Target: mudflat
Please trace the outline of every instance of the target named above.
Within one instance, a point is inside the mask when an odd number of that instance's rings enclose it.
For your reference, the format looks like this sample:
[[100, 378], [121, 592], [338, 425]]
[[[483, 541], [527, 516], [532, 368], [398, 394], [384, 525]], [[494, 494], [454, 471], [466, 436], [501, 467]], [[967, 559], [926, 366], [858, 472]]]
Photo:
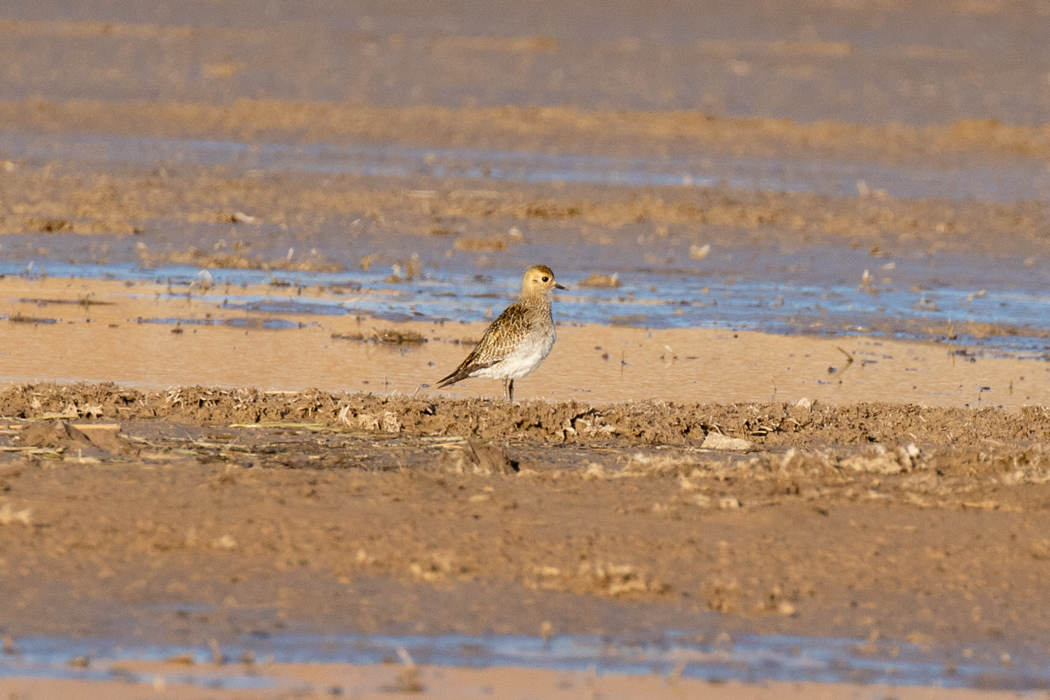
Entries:
[[[992, 697], [1045, 687], [1050, 633], [1050, 435], [1047, 302], [1050, 105], [1045, 94], [1050, 16], [1039, 3], [780, 3], [761, 7], [578, 2], [454, 4], [193, 2], [137, 4], [76, 0], [56, 5], [13, 1], [0, 11], [0, 415], [0, 622], [2, 691], [29, 696], [239, 697], [448, 695], [550, 696], [928, 697], [932, 687], [859, 686], [874, 676], [841, 672], [828, 684], [710, 682], [742, 638], [844, 640], [854, 658], [884, 661], [930, 653], [938, 671], [943, 697]], [[224, 658], [222, 651], [290, 635], [373, 638], [570, 639], [585, 635], [659, 648], [673, 630], [709, 650], [629, 678], [547, 668], [455, 668], [402, 657], [320, 667], [259, 657]], [[558, 342], [540, 370], [516, 383], [517, 403], [501, 402], [499, 381], [475, 380], [435, 390], [514, 295], [522, 270], [547, 263], [570, 289], [554, 297]], [[45, 640], [111, 640], [182, 651], [134, 660], [83, 652], [32, 679], [32, 644]], [[214, 664], [184, 653], [208, 648]]]
[[[1043, 409], [937, 408], [887, 404], [688, 404], [642, 401], [594, 406], [580, 402], [461, 400], [434, 397], [180, 388], [151, 393], [112, 385], [23, 385], [0, 394], [3, 416], [4, 557], [0, 561], [1, 585], [17, 594], [1, 614], [8, 634], [64, 634], [141, 624], [166, 638], [189, 641], [293, 624], [330, 630], [538, 634], [546, 622], [560, 633], [614, 634], [695, 625], [706, 633], [750, 631], [943, 641], [1044, 639], [1049, 619], [1039, 593], [1050, 562], [1046, 534], [1047, 476], [1045, 443], [1050, 417]], [[204, 601], [215, 608], [201, 617], [156, 613], [154, 605]], [[128, 609], [148, 618], [130, 624]]]

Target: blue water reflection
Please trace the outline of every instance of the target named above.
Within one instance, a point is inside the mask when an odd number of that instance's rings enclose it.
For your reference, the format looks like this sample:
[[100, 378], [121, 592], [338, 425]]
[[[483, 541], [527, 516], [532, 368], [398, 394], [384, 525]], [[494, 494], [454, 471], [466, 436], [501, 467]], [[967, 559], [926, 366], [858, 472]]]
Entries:
[[[979, 290], [949, 286], [917, 290], [902, 284], [873, 287], [835, 282], [819, 285], [780, 280], [756, 281], [661, 270], [625, 274], [616, 288], [575, 287], [558, 294], [555, 314], [559, 323], [615, 324], [651, 328], [716, 328], [790, 334], [845, 335], [867, 334], [907, 338], [930, 338], [952, 345], [978, 346], [993, 354], [1050, 359], [1050, 292], [1008, 288]], [[52, 261], [30, 267], [21, 262], [0, 261], [0, 274], [124, 280], [167, 285], [169, 297], [195, 296], [225, 308], [273, 316], [259, 321], [230, 321], [234, 325], [279, 329], [299, 328], [301, 315], [372, 315], [389, 320], [485, 321], [516, 297], [519, 271], [493, 270], [483, 277], [442, 271], [428, 272], [406, 281], [391, 281], [386, 271], [325, 273], [252, 270], [210, 270], [203, 285], [200, 269], [188, 267], [149, 268], [134, 263], [70, 264]], [[274, 287], [275, 294], [259, 294], [259, 287]], [[325, 294], [310, 293], [310, 289], [325, 288]]]
[[[1042, 649], [1014, 644], [1009, 649], [988, 643], [948, 648], [882, 639], [875, 642], [846, 638], [773, 635], [722, 635], [710, 642], [691, 633], [669, 632], [652, 638], [628, 639], [582, 635], [549, 638], [508, 635], [475, 636], [456, 634], [434, 636], [332, 635], [281, 634], [263, 638], [248, 636], [220, 650], [227, 659], [254, 658], [257, 662], [302, 663], [381, 664], [409, 657], [417, 664], [474, 668], [519, 667], [567, 671], [593, 670], [599, 674], [644, 674], [754, 683], [764, 681], [881, 683], [902, 686], [973, 687], [1023, 690], [1050, 688], [1050, 666]], [[216, 648], [169, 645], [130, 645], [103, 639], [16, 638], [16, 653], [0, 655], [0, 677], [40, 677], [93, 680], [127, 677], [128, 671], [108, 670], [104, 663], [92, 668], [91, 661], [162, 660], [179, 657], [204, 665], [214, 660]], [[224, 687], [259, 687], [272, 681], [247, 673], [202, 674], [185, 674], [183, 682], [209, 683]], [[81, 658], [80, 668], [69, 662]]]

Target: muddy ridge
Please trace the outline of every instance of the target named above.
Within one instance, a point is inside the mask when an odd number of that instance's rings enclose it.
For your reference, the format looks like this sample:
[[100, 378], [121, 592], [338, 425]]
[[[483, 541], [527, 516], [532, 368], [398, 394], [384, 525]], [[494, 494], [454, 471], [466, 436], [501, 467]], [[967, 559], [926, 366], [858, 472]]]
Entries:
[[[450, 177], [395, 178], [264, 173], [231, 181], [229, 168], [188, 165], [170, 169], [116, 167], [100, 175], [95, 164], [63, 161], [13, 163], [0, 173], [6, 199], [14, 204], [0, 211], [0, 234], [111, 234], [139, 236], [138, 256], [143, 264], [189, 264], [208, 267], [336, 270], [359, 262], [345, 257], [344, 226], [353, 228], [352, 246], [369, 231], [398, 236], [411, 250], [425, 256], [430, 246], [463, 253], [512, 253], [523, 240], [496, 236], [492, 232], [515, 224], [527, 233], [526, 243], [552, 243], [565, 237], [565, 227], [577, 229], [583, 240], [605, 246], [628, 245], [637, 238], [639, 224], [661, 244], [708, 244], [730, 248], [741, 246], [741, 231], [751, 247], [778, 243], [794, 245], [845, 244], [870, 250], [875, 258], [918, 251], [976, 252], [1028, 256], [1045, 256], [1047, 211], [1041, 201], [997, 202], [893, 197], [882, 190], [859, 197], [797, 192], [753, 191], [721, 185], [713, 187], [650, 187], [641, 192], [583, 184], [568, 190], [547, 184], [524, 184]], [[320, 254], [296, 263], [271, 259], [273, 250], [260, 257], [274, 234], [298, 247], [317, 246]], [[170, 226], [202, 228], [208, 235], [183, 233], [171, 240], [167, 232]], [[395, 253], [382, 249], [380, 259], [360, 260], [363, 268], [386, 261]]]
[[6, 417], [26, 419], [65, 418], [100, 418], [118, 420], [164, 419], [200, 426], [286, 422], [311, 423], [322, 428], [418, 436], [467, 436], [490, 440], [524, 440], [576, 444], [700, 445], [711, 432], [746, 439], [757, 448], [843, 446], [911, 442], [934, 446], [978, 446], [987, 442], [1032, 443], [1050, 440], [1050, 411], [1043, 407], [1025, 407], [1017, 412], [994, 408], [930, 408], [910, 405], [864, 404], [833, 406], [803, 400], [793, 405], [784, 403], [715, 405], [642, 402], [596, 406], [580, 402], [526, 401], [512, 404], [479, 399], [459, 400], [434, 397], [384, 396], [369, 394], [336, 394], [319, 391], [290, 392], [194, 387], [171, 388], [163, 392], [142, 391], [108, 384], [46, 384], [19, 385], [0, 393], [0, 411]]

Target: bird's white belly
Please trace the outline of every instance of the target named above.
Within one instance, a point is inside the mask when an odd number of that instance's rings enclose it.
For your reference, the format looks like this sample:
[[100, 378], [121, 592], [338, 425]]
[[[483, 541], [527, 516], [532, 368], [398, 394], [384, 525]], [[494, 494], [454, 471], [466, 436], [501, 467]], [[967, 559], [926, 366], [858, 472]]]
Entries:
[[503, 360], [489, 367], [474, 372], [470, 376], [501, 379], [516, 379], [526, 376], [537, 368], [551, 351], [555, 341], [555, 337], [552, 332], [549, 336], [527, 339]]

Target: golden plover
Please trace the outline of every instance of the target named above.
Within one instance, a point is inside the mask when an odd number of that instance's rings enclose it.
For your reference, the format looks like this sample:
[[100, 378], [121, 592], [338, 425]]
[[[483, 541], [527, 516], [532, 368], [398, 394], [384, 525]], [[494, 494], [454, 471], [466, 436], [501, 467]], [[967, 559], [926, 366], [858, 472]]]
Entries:
[[549, 292], [553, 289], [566, 289], [557, 283], [550, 268], [544, 265], [529, 267], [523, 277], [520, 296], [517, 302], [506, 308], [490, 325], [477, 345], [456, 370], [439, 382], [438, 389], [472, 377], [503, 379], [506, 400], [513, 401], [513, 380], [526, 376], [537, 368], [551, 351], [556, 339]]

